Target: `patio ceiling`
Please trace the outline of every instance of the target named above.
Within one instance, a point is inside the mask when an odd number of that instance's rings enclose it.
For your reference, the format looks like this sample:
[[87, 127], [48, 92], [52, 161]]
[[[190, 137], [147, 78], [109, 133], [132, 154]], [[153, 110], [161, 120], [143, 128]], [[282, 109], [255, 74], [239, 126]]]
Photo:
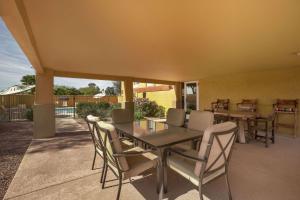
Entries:
[[185, 1], [160, 0], [148, 1], [131, 0], [123, 1], [110, 1], [88, 0], [77, 1], [69, 0], [3, 0], [1, 15], [38, 72], [42, 72], [46, 68], [57, 71], [134, 77], [174, 81], [194, 80], [209, 76], [248, 71], [300, 66], [300, 57], [295, 56], [295, 52], [300, 51], [300, 27], [299, 23], [300, 15], [300, 1], [294, 0], [272, 0], [267, 1], [255, 0], [250, 1], [246, 0], [210, 1], [197, 0]]

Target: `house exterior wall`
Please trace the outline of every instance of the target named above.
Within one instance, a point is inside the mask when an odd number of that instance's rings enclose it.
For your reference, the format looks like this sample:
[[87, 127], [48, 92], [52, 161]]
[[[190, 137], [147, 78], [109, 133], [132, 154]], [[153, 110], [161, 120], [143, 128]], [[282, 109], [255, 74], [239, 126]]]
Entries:
[[[230, 74], [222, 76], [217, 76], [199, 80], [200, 110], [210, 108], [210, 104], [218, 98], [230, 98], [230, 110], [236, 110], [236, 103], [240, 102], [243, 98], [256, 99], [258, 100], [258, 112], [264, 114], [268, 114], [272, 113], [273, 105], [278, 98], [285, 99], [300, 99], [300, 68], [288, 68], [284, 70], [278, 70], [258, 71], [246, 73], [234, 74]], [[291, 116], [281, 116], [283, 122], [292, 122]], [[280, 128], [278, 131], [284, 133], [291, 134], [293, 130]], [[300, 135], [299, 130], [300, 126], [299, 119], [299, 112], [298, 115], [298, 135]], [[298, 110], [300, 108], [298, 104]]]
[[[155, 101], [157, 104], [164, 107], [166, 111], [170, 108], [175, 108], [176, 106], [176, 96], [174, 88], [166, 91], [164, 91], [146, 92], [146, 98], [147, 98], [151, 101]], [[133, 86], [136, 87], [147, 87], [146, 83], [138, 83], [140, 84]], [[135, 97], [142, 98], [143, 98], [143, 93], [137, 93], [136, 92]], [[153, 83], [152, 85], [149, 86], [153, 86]], [[156, 85], [158, 85], [157, 83]]]
[[[146, 92], [146, 97], [151, 101], [155, 101], [158, 105], [163, 106], [166, 110], [166, 111], [170, 108], [175, 108], [176, 106], [176, 97], [174, 89], [172, 89], [168, 91]], [[141, 98], [143, 97], [143, 93], [139, 93], [138, 92], [137, 97]]]

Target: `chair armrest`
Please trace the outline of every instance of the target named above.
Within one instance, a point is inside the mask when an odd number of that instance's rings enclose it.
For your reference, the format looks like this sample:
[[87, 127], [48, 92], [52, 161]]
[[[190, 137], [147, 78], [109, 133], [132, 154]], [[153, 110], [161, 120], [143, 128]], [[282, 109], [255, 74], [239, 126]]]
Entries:
[[191, 141], [202, 141], [203, 138], [201, 137], [193, 140]]
[[202, 159], [198, 157], [194, 157], [183, 153], [183, 152], [178, 151], [174, 149], [168, 149], [167, 151], [178, 154], [178, 155], [189, 159], [198, 161], [202, 162], [206, 162], [207, 160], [207, 158]]
[[153, 150], [143, 150], [145, 151], [133, 152], [128, 151], [130, 152], [124, 152], [113, 154], [113, 156], [118, 157], [123, 157], [136, 156], [141, 155], [147, 153], [151, 153], [155, 151]]
[[119, 140], [122, 141], [126, 140], [130, 140], [130, 138], [126, 137], [119, 137]]

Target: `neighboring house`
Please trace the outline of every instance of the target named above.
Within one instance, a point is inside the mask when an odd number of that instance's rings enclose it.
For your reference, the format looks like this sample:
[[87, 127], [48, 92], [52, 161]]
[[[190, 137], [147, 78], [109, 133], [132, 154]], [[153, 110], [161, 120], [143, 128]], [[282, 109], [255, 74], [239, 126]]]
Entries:
[[16, 94], [25, 93], [31, 91], [34, 87], [35, 89], [35, 85], [15, 85], [11, 87], [4, 90], [0, 92], [0, 95], [9, 95]]
[[165, 107], [166, 111], [170, 108], [176, 107], [176, 97], [174, 87], [170, 85], [157, 84], [149, 83], [140, 83], [136, 82], [135, 84], [134, 82], [133, 88], [134, 96], [140, 98], [147, 98], [151, 101], [155, 101], [158, 105]]

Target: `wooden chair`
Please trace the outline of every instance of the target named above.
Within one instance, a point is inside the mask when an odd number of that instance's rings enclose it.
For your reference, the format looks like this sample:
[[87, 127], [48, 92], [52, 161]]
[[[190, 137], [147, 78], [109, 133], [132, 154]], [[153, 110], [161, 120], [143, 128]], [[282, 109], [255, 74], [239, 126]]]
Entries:
[[[264, 142], [266, 147], [270, 146], [269, 145], [269, 140], [271, 140], [274, 145], [275, 141], [275, 116], [273, 113], [272, 115], [264, 117], [263, 116], [257, 117], [254, 119], [248, 119], [248, 128], [249, 132], [255, 140], [256, 139], [262, 139]], [[269, 132], [271, 132], [271, 135], [269, 135]]]
[[232, 197], [228, 177], [228, 167], [233, 145], [234, 145], [237, 134], [238, 129], [235, 123], [231, 122], [224, 122], [226, 123], [217, 124], [210, 127], [206, 129], [203, 137], [199, 151], [192, 150], [184, 152], [177, 151], [173, 149], [167, 150], [172, 154], [167, 159], [167, 163], [170, 168], [184, 177], [190, 181], [194, 184], [199, 187], [199, 196], [201, 200], [203, 200], [202, 189], [202, 185], [203, 185], [213, 180], [222, 175], [224, 175], [226, 179], [228, 190], [229, 199], [232, 199]]
[[122, 183], [123, 179], [129, 179], [132, 177], [139, 175], [144, 172], [150, 169], [157, 167], [157, 158], [153, 153], [152, 155], [152, 150], [145, 150], [139, 147], [136, 147], [125, 151], [122, 147], [120, 138], [117, 133], [113, 125], [101, 121], [96, 124], [97, 130], [99, 134], [104, 136], [104, 154], [105, 166], [102, 184], [102, 188], [104, 188], [108, 169], [110, 169], [119, 180], [119, 184], [117, 196], [116, 200], [119, 200], [121, 191]]
[[237, 109], [238, 111], [247, 112], [256, 112], [257, 108], [257, 100], [255, 99], [242, 99], [242, 102], [238, 103], [237, 104]]

